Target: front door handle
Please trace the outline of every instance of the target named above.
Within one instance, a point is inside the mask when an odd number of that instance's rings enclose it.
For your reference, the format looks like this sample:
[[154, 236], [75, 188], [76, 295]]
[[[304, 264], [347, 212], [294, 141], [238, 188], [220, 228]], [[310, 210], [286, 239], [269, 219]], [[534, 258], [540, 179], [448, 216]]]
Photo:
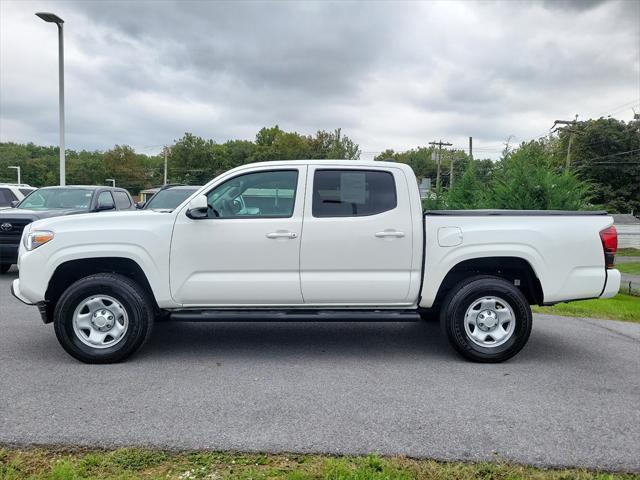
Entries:
[[375, 233], [375, 236], [379, 238], [385, 238], [390, 237], [401, 238], [405, 236], [405, 233], [400, 231], [392, 230], [386, 230]]
[[293, 232], [285, 231], [277, 231], [275, 232], [267, 233], [266, 236], [267, 238], [271, 239], [286, 238], [293, 239], [297, 238], [297, 233]]

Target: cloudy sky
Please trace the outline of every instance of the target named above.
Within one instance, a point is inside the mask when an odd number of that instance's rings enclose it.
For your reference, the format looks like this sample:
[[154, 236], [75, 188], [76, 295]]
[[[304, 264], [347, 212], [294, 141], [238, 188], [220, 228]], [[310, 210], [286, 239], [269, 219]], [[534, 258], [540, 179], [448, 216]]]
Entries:
[[123, 1], [45, 2], [0, 0], [0, 140], [57, 144], [57, 28], [34, 16], [35, 11], [53, 11], [65, 20], [67, 148], [103, 149], [126, 143], [145, 153], [154, 153], [187, 131], [221, 142], [234, 138], [252, 139], [259, 128], [273, 125], [307, 134], [338, 127], [360, 144], [365, 159], [386, 148], [404, 150], [441, 138], [465, 148], [468, 136], [474, 136], [475, 153], [495, 157], [508, 136], [517, 142], [545, 134], [557, 118], [612, 116], [627, 120], [640, 108], [640, 0], [609, 1], [465, 2], [302, 2]]

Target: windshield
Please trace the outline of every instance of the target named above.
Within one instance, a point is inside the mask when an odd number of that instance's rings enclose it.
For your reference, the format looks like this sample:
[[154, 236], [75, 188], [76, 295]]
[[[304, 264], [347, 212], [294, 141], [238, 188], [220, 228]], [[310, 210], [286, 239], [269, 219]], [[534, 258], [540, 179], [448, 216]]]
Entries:
[[52, 188], [50, 189], [40, 189], [33, 192], [20, 203], [16, 208], [35, 210], [60, 209], [89, 209], [93, 192], [92, 190], [73, 188], [74, 189], [58, 188]]
[[171, 188], [164, 190], [162, 190], [155, 194], [149, 202], [145, 205], [144, 209], [163, 210], [173, 210], [201, 187], [194, 187], [192, 188]]

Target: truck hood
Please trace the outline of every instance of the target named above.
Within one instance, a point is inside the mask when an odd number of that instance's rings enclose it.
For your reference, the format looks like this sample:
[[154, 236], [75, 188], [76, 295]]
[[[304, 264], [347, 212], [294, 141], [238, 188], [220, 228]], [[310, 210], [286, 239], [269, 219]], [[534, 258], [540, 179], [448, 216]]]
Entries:
[[[58, 216], [40, 219], [32, 224], [32, 229], [39, 228], [43, 229], [85, 230], [91, 230], [100, 229], [101, 231], [110, 230], [119, 230], [126, 225], [131, 225], [132, 223], [145, 222], [145, 219], [163, 217], [167, 218], [167, 222], [172, 222], [166, 214], [162, 215], [156, 212], [139, 210], [128, 210], [126, 211], [82, 212], [78, 212], [79, 214]], [[0, 212], [0, 218], [2, 218], [4, 212]]]
[[28, 219], [33, 221], [55, 217], [87, 213], [86, 210], [74, 209], [61, 209], [39, 210], [34, 210], [15, 208], [10, 208], [8, 209], [0, 210], [0, 219], [4, 219], [8, 220], [20, 218], [21, 219]]

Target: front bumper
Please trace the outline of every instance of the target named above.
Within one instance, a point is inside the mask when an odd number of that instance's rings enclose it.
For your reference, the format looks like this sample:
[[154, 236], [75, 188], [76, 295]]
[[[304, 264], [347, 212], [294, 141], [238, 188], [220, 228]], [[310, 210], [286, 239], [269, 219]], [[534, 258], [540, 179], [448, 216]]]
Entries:
[[620, 288], [621, 280], [621, 276], [620, 272], [616, 269], [607, 269], [607, 277], [604, 288], [599, 298], [610, 298], [618, 294]]
[[34, 305], [34, 304], [21, 294], [20, 287], [20, 283], [19, 279], [14, 279], [11, 285], [11, 292], [13, 296], [22, 302], [28, 305]]
[[43, 323], [47, 324], [53, 322], [52, 312], [47, 301], [33, 303], [23, 296], [20, 291], [19, 279], [15, 279], [12, 283], [11, 288], [11, 292], [13, 296], [22, 302], [28, 305], [33, 305], [37, 306], [42, 319]]

